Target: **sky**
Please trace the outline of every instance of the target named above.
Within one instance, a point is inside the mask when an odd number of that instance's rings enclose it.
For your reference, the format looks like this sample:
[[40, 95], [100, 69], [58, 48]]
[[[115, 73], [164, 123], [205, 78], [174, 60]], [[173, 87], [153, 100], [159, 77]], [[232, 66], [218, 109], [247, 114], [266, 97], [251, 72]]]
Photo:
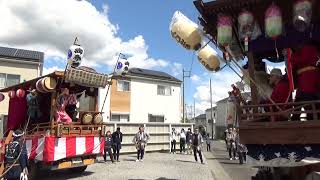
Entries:
[[79, 37], [79, 41], [85, 50], [84, 58], [82, 65], [93, 67], [99, 72], [110, 73], [119, 52], [130, 55], [130, 67], [137, 67], [162, 71], [166, 72], [182, 80], [182, 69], [191, 70], [191, 78], [186, 78], [185, 87], [185, 98], [186, 104], [193, 104], [194, 99], [196, 106], [196, 114], [204, 113], [205, 109], [210, 108], [209, 78], [212, 78], [213, 103], [226, 97], [232, 83], [239, 81], [239, 77], [228, 68], [216, 73], [207, 71], [198, 61], [195, 52], [184, 49], [170, 36], [169, 25], [174, 12], [178, 10], [196, 23], [199, 15], [191, 0], [99, 0], [0, 0], [0, 15], [2, 23], [0, 30], [0, 46], [5, 46], [40, 51], [45, 53], [44, 73], [49, 73], [55, 70], [64, 69], [66, 62], [67, 50], [72, 43], [75, 37]]

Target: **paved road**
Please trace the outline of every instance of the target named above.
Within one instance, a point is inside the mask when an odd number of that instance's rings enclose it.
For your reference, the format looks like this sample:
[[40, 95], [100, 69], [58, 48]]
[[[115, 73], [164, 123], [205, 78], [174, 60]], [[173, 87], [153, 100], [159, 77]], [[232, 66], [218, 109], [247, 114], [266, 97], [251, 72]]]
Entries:
[[[251, 180], [251, 176], [255, 175], [257, 171], [257, 169], [244, 164], [240, 165], [238, 160], [232, 160], [234, 161], [229, 160], [228, 153], [227, 153], [224, 141], [214, 141], [213, 144], [213, 150], [212, 155], [213, 153], [213, 159], [219, 162], [219, 163], [232, 180]], [[211, 158], [207, 158], [208, 160]], [[216, 179], [220, 179], [219, 177]]]
[[147, 153], [144, 162], [135, 162], [136, 157], [133, 155], [127, 155], [120, 157], [121, 162], [114, 164], [110, 162], [105, 163], [101, 161], [100, 163], [95, 164], [88, 167], [87, 171], [82, 174], [72, 174], [68, 171], [59, 171], [51, 173], [45, 177], [40, 178], [46, 180], [60, 180], [64, 179], [81, 180], [101, 180], [105, 179], [118, 180], [140, 180], [144, 179], [157, 180], [173, 180], [177, 179], [186, 180], [209, 180], [213, 179], [212, 172], [208, 164], [203, 165], [194, 161], [193, 156], [189, 155], [176, 154], [160, 153]]

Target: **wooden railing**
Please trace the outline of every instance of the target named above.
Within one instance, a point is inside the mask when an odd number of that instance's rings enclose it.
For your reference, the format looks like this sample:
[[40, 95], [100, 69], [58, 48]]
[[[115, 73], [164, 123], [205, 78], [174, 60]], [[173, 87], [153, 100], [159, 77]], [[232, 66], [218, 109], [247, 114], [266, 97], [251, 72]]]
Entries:
[[104, 126], [106, 125], [100, 124], [85, 125], [78, 122], [73, 122], [69, 124], [60, 124], [55, 122], [53, 123], [47, 122], [49, 123], [40, 123], [33, 125], [33, 127], [28, 131], [28, 135], [55, 135], [59, 137], [65, 136], [68, 135], [87, 135], [91, 134], [96, 135], [104, 135]]
[[[307, 101], [303, 102], [286, 103], [268, 104], [250, 105], [238, 106], [237, 109], [238, 115], [238, 120], [240, 120], [240, 123], [249, 122], [259, 122], [264, 121], [262, 122], [268, 121], [270, 122], [277, 121], [277, 119], [288, 120], [292, 120], [292, 116], [293, 117], [298, 115], [300, 118], [300, 114], [312, 114], [312, 120], [319, 120], [320, 110], [320, 101]], [[304, 111], [300, 110], [304, 107]]]

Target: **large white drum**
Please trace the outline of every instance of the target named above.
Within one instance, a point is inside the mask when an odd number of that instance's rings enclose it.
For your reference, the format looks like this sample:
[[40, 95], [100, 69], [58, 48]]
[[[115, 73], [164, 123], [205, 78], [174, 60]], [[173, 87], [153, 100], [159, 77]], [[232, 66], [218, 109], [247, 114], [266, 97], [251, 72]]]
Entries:
[[213, 48], [208, 45], [207, 45], [198, 52], [198, 59], [203, 66], [208, 70], [211, 71], [218, 71], [220, 68], [220, 63], [219, 59], [217, 55], [217, 53]]
[[91, 124], [93, 119], [93, 117], [91, 113], [86, 113], [88, 114], [83, 115], [82, 119], [82, 123], [85, 124]]
[[55, 90], [57, 83], [56, 79], [51, 77], [45, 77], [41, 79], [39, 79], [36, 83], [36, 88], [39, 92], [44, 93], [51, 92]]
[[170, 31], [173, 38], [180, 44], [185, 48], [189, 50], [197, 50], [201, 47], [201, 43], [202, 37], [197, 24], [196, 24], [189, 19], [180, 12], [176, 11], [173, 16], [170, 26]]

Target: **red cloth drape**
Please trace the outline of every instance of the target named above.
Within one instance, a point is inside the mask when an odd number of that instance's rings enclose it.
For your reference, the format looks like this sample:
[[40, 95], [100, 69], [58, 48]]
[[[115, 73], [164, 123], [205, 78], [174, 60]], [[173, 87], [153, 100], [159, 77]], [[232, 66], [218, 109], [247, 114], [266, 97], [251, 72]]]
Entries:
[[7, 126], [7, 130], [14, 130], [20, 127], [20, 126], [23, 127], [23, 124], [26, 122], [27, 118], [27, 103], [26, 98], [20, 98], [14, 97], [16, 98], [10, 98], [9, 103], [8, 117]]
[[287, 60], [286, 64], [287, 68], [285, 69], [287, 69], [287, 73], [289, 84], [289, 89], [290, 89], [286, 102], [288, 102], [291, 94], [294, 90], [294, 82], [293, 77], [292, 66], [291, 61], [292, 57], [292, 53], [291, 49], [288, 48], [287, 51]]

